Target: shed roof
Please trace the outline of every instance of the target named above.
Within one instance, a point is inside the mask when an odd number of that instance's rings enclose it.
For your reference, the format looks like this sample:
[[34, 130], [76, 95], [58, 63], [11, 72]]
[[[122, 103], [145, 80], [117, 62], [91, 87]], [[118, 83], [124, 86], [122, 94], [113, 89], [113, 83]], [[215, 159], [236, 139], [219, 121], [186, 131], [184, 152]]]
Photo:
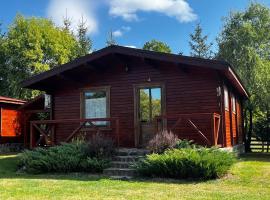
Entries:
[[18, 99], [8, 97], [0, 96], [0, 103], [14, 104], [19, 105], [24, 105], [22, 104], [26, 103], [26, 101]]
[[158, 62], [166, 62], [204, 68], [208, 68], [220, 71], [236, 88], [243, 96], [247, 98], [249, 96], [247, 91], [236, 73], [228, 62], [218, 60], [197, 58], [193, 57], [179, 55], [173, 54], [156, 52], [152, 51], [133, 48], [120, 46], [116, 45], [114, 45], [104, 48], [82, 57], [76, 59], [72, 61], [50, 70], [33, 76], [26, 80], [22, 82], [22, 86], [27, 88], [38, 89], [42, 90], [46, 88], [42, 84], [54, 77], [61, 75], [63, 72], [73, 70], [78, 67], [85, 66], [85, 64], [90, 63], [97, 60], [109, 55], [117, 55], [126, 56], [139, 57], [145, 59], [154, 60]]

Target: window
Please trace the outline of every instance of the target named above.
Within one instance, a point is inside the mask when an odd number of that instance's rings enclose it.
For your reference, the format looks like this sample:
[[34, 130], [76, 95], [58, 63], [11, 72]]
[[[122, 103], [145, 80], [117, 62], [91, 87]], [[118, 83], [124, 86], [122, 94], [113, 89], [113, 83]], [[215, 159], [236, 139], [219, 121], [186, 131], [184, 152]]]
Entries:
[[[98, 88], [86, 90], [83, 93], [83, 114], [84, 118], [88, 119], [99, 118], [108, 118], [109, 116], [109, 88], [105, 87], [107, 88], [102, 87], [104, 88]], [[105, 121], [99, 121], [94, 123], [96, 125], [101, 125], [99, 126], [107, 125], [107, 122]]]
[[140, 89], [140, 94], [139, 92], [140, 98], [140, 102], [139, 106], [140, 112], [140, 121], [143, 122], [151, 122], [156, 116], [160, 116], [161, 114], [161, 88], [142, 88], [144, 89]]
[[229, 101], [228, 90], [225, 86], [224, 89], [224, 105], [226, 110], [229, 110]]
[[231, 99], [232, 103], [232, 112], [235, 113], [236, 113], [236, 102], [235, 97], [233, 94]]

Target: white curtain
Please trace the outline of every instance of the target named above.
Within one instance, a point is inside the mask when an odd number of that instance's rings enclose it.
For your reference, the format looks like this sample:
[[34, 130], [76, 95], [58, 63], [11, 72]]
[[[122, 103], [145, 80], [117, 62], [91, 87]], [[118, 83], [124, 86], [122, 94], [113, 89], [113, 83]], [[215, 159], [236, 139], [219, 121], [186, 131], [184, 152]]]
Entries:
[[[105, 118], [107, 117], [106, 104], [106, 97], [101, 97], [103, 98], [87, 99], [85, 101], [85, 117], [89, 119], [94, 118]], [[104, 122], [96, 122], [93, 124], [100, 125], [106, 125], [106, 124], [105, 120]]]

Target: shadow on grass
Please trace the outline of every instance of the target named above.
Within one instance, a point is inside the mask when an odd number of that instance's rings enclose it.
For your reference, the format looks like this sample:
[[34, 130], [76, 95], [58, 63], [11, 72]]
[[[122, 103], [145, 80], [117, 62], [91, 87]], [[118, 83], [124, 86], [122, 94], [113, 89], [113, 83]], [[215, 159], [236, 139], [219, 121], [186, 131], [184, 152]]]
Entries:
[[254, 152], [250, 153], [246, 153], [241, 155], [240, 158], [243, 161], [253, 161], [266, 162], [270, 162], [270, 153], [269, 153]]
[[[63, 180], [86, 181], [98, 181], [104, 179], [109, 180], [111, 179], [101, 174], [75, 173], [68, 173], [64, 174], [56, 173], [40, 174], [36, 175], [24, 173], [17, 173], [17, 166], [18, 158], [16, 155], [8, 156], [1, 158], [0, 154], [0, 180], [3, 179], [44, 179]], [[138, 177], [130, 180], [121, 180], [132, 183], [136, 182], [153, 183], [157, 183], [178, 184], [193, 184], [191, 185], [214, 180], [192, 179], [186, 179], [182, 180], [161, 178], [142, 178]], [[241, 162], [249, 161], [270, 162], [270, 154], [256, 153], [247, 153], [249, 154], [244, 154], [239, 157]]]

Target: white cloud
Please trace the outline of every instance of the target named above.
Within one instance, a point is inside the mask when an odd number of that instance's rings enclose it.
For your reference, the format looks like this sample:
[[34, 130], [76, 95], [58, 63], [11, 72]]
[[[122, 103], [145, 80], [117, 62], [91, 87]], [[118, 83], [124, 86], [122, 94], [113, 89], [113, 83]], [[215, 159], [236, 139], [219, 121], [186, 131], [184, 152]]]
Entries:
[[109, 3], [110, 8], [109, 9], [109, 14], [116, 17], [122, 17], [124, 20], [129, 21], [138, 20], [138, 17], [137, 12], [141, 11], [148, 12], [156, 12], [161, 13], [170, 17], [174, 17], [175, 18], [180, 22], [189, 22], [194, 20], [198, 17], [197, 16], [193, 11], [192, 9], [186, 1], [187, 0], [111, 0]]
[[120, 30], [115, 30], [117, 31], [113, 31], [112, 34], [114, 37], [121, 37], [123, 34], [124, 33]]
[[132, 45], [126, 45], [125, 47], [134, 48], [138, 48], [136, 46]]
[[131, 27], [127, 26], [122, 26], [121, 28], [116, 30], [112, 32], [112, 35], [115, 37], [120, 37], [124, 35], [124, 33], [129, 32], [131, 29]]
[[88, 28], [88, 32], [90, 33], [94, 33], [97, 31], [98, 27], [98, 23], [94, 13], [96, 5], [94, 1], [92, 0], [50, 0], [47, 10], [47, 16], [51, 18], [57, 25], [62, 26], [63, 26], [63, 20], [67, 12], [67, 16], [71, 21], [72, 22], [71, 27], [75, 32], [78, 25], [78, 23], [82, 20], [82, 16]]

